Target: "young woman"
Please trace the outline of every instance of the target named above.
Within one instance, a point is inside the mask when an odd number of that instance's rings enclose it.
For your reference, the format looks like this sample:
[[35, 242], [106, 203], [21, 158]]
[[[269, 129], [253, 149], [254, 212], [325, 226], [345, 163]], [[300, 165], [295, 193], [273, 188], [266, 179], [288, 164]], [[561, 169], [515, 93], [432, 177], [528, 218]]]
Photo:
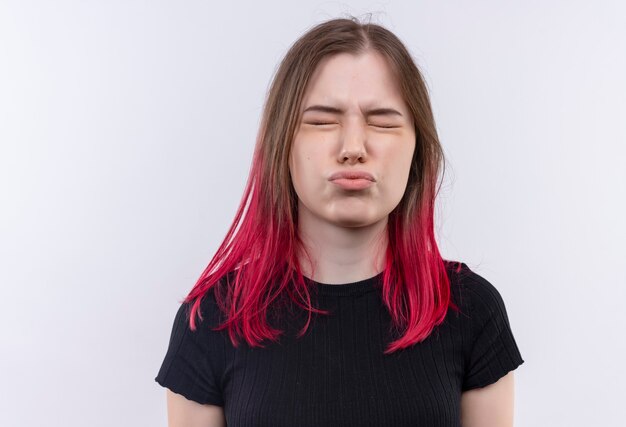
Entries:
[[169, 426], [429, 426], [500, 427], [513, 425], [513, 370], [523, 362], [510, 327], [503, 301], [495, 287], [463, 263], [443, 260], [435, 241], [433, 216], [439, 171], [443, 156], [423, 78], [403, 43], [385, 28], [351, 19], [332, 19], [313, 28], [294, 43], [279, 66], [266, 100], [249, 178], [237, 215], [221, 246], [176, 314], [166, 356], [155, 380], [167, 389]]

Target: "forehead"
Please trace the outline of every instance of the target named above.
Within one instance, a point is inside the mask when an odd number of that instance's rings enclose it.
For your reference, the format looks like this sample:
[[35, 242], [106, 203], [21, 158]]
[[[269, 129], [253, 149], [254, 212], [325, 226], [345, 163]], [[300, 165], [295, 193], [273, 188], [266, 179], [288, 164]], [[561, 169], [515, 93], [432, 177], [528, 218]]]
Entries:
[[368, 51], [357, 55], [346, 53], [341, 53], [326, 57], [320, 62], [311, 76], [303, 100], [303, 108], [307, 103], [329, 101], [349, 103], [355, 101], [367, 103], [378, 102], [390, 102], [403, 103], [403, 97], [395, 73], [381, 53], [374, 51]]

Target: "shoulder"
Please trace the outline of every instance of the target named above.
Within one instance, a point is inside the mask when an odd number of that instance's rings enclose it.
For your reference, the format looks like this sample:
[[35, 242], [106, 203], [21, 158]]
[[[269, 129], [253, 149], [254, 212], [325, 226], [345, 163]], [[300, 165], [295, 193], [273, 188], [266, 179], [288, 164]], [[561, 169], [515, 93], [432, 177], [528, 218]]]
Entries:
[[[218, 336], [223, 334], [223, 331], [214, 331], [222, 323], [225, 317], [220, 310], [215, 295], [214, 289], [210, 288], [202, 295], [190, 300], [186, 298], [179, 302], [175, 315], [170, 339], [179, 341], [186, 340], [196, 341], [202, 347], [209, 339], [214, 340]], [[193, 317], [194, 328], [192, 329], [192, 319]]]
[[[225, 317], [218, 304], [214, 287], [206, 291], [203, 295], [198, 297], [195, 299], [181, 304], [180, 311], [184, 311], [185, 313], [187, 323], [189, 323], [191, 315], [195, 315], [195, 324], [197, 328], [205, 331], [209, 331], [221, 324], [225, 318]], [[194, 305], [196, 305], [196, 311], [192, 314], [192, 310]]]
[[464, 350], [465, 354], [465, 370], [462, 389], [464, 391], [492, 384], [524, 362], [514, 337], [501, 293], [493, 283], [486, 278], [470, 269], [466, 264], [462, 263], [461, 268], [451, 279], [452, 295], [462, 302], [462, 310], [466, 315], [461, 323]]
[[[176, 313], [167, 351], [159, 371], [155, 379], [158, 383], [176, 393], [202, 404], [207, 403], [223, 405], [221, 388], [226, 362], [226, 341], [223, 334], [212, 329], [215, 315], [213, 308], [214, 299], [209, 292], [201, 299], [180, 302]], [[199, 300], [197, 307], [202, 314], [203, 320], [199, 319], [198, 313], [192, 313], [193, 304]], [[195, 329], [190, 328], [191, 315], [195, 315]]]
[[478, 318], [478, 320], [495, 316], [505, 314], [505, 304], [501, 294], [497, 287], [487, 279], [481, 275], [470, 269], [468, 265], [462, 262], [447, 263], [447, 268], [450, 280], [452, 301], [459, 306], [463, 312], [469, 313]]

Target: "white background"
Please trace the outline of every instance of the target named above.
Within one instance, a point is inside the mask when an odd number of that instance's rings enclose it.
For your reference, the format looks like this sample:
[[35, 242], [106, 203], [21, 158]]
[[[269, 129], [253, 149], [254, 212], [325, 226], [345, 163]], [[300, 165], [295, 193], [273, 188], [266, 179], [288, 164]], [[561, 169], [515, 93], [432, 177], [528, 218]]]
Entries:
[[242, 196], [266, 89], [281, 57], [302, 33], [321, 21], [349, 13], [382, 24], [397, 34], [409, 48], [427, 80], [447, 164], [438, 206], [437, 231], [443, 258], [462, 260], [497, 287], [505, 300], [513, 332], [526, 363], [516, 370], [516, 426], [623, 426], [623, 399], [626, 394], [624, 322], [626, 237], [626, 5], [619, 1], [276, 2], [142, 1], [20, 1], [0, 2], [0, 394], [0, 424], [4, 426], [166, 426], [165, 390], [153, 381], [166, 351], [174, 313], [223, 239]]

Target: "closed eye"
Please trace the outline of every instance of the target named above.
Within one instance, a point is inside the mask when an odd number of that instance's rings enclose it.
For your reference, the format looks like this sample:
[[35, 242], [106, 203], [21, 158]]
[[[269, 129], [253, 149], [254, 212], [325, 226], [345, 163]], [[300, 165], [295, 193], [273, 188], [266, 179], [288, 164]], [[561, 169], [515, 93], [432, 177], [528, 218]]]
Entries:
[[[311, 122], [307, 124], [317, 126], [332, 125], [337, 123], [329, 122]], [[398, 128], [400, 126], [393, 126], [377, 125], [373, 124], [370, 126], [386, 129]]]
[[328, 122], [311, 122], [307, 124], [318, 126], [327, 125], [337, 124], [336, 123]]

